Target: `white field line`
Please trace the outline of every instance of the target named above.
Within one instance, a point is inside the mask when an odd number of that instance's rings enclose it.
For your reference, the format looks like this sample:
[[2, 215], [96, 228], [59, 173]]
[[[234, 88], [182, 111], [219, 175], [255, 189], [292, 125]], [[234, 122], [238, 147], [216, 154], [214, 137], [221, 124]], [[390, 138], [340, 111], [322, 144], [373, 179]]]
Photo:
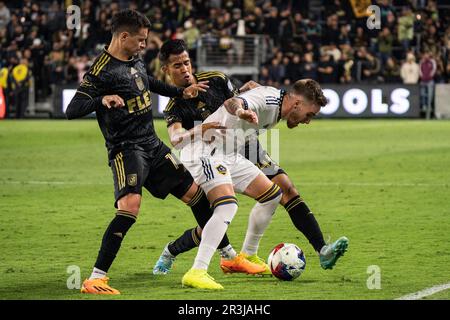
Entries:
[[[399, 183], [377, 182], [299, 182], [298, 185], [307, 186], [344, 186], [367, 187], [449, 187], [450, 183]], [[26, 181], [8, 180], [0, 180], [0, 184], [9, 184], [24, 185], [28, 184], [33, 185], [108, 185], [111, 183], [103, 182], [94, 182], [72, 181], [55, 181], [33, 180]]]
[[423, 298], [434, 294], [438, 292], [450, 289], [450, 281], [449, 283], [438, 285], [413, 293], [400, 297], [394, 300], [418, 300]]

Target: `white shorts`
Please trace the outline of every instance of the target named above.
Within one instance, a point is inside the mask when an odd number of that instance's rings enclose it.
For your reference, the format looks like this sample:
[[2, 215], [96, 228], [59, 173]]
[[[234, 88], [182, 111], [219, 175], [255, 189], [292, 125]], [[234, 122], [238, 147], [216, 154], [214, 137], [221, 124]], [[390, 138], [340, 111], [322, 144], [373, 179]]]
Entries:
[[226, 157], [222, 155], [218, 156], [200, 157], [199, 161], [191, 162], [193, 161], [183, 162], [183, 164], [193, 177], [195, 182], [203, 189], [206, 194], [218, 185], [227, 184], [232, 184], [236, 193], [243, 193], [254, 179], [259, 175], [264, 175], [262, 171], [246, 158], [239, 154], [234, 154], [234, 155]]

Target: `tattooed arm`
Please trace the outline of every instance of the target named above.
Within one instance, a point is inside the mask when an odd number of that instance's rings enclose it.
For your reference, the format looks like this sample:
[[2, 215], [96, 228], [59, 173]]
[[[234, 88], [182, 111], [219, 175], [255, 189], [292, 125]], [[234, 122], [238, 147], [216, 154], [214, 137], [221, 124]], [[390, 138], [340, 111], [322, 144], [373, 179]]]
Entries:
[[258, 118], [255, 112], [251, 110], [248, 110], [248, 105], [244, 110], [244, 105], [246, 104], [246, 100], [239, 98], [234, 97], [229, 99], [224, 102], [224, 106], [228, 112], [229, 113], [238, 117], [239, 118], [244, 120], [250, 123], [254, 123], [257, 124], [258, 122]]

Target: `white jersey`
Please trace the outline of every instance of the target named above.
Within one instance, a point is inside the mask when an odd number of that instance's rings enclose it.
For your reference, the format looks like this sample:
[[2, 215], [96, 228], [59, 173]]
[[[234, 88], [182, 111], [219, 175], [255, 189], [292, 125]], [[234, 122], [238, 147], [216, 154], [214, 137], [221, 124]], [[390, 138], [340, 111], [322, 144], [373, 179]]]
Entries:
[[233, 115], [232, 115], [222, 106], [207, 118], [203, 123], [214, 122], [219, 122], [226, 127], [232, 129], [242, 129], [245, 131], [252, 129], [257, 132], [262, 129], [269, 129], [275, 126], [279, 122], [280, 118], [281, 105], [284, 94], [284, 90], [280, 90], [276, 88], [268, 86], [260, 86], [246, 92], [235, 97], [241, 99], [244, 104], [244, 109], [248, 109], [254, 111], [258, 117], [258, 125], [248, 123], [247, 121], [240, 119]]
[[236, 192], [244, 192], [250, 183], [259, 175], [265, 175], [262, 171], [238, 152], [247, 140], [257, 137], [261, 129], [268, 129], [274, 127], [280, 119], [281, 103], [285, 92], [272, 87], [258, 87], [238, 96], [244, 103], [244, 109], [250, 109], [258, 115], [258, 125], [251, 124], [230, 114], [223, 105], [207, 118], [203, 123], [218, 122], [227, 129], [224, 135], [217, 131], [214, 142], [207, 143], [198, 137], [194, 142], [187, 145], [181, 150], [180, 159], [184, 166], [189, 170], [195, 181], [207, 193], [218, 185], [226, 183], [232, 184]]

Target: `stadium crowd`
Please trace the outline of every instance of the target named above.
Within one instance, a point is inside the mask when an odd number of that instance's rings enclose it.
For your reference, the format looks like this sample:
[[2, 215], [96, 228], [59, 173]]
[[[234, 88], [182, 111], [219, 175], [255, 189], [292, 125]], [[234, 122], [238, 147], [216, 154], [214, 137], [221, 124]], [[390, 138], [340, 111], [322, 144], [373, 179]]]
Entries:
[[[153, 0], [123, 1], [97, 0], [75, 1], [44, 1], [18, 0], [4, 2], [0, 0], [0, 84], [11, 102], [16, 105], [16, 117], [23, 117], [26, 106], [25, 98], [32, 74], [37, 101], [44, 101], [51, 93], [54, 85], [79, 82], [97, 54], [110, 40], [111, 15], [125, 8], [133, 8], [147, 15], [152, 23], [151, 31], [144, 59], [150, 73], [159, 78], [163, 77], [157, 57], [159, 48], [164, 41], [170, 38], [182, 38], [188, 43], [191, 56], [195, 58], [197, 41], [201, 35], [211, 34], [220, 38], [222, 43], [237, 35], [265, 34], [268, 45], [267, 60], [261, 65], [259, 81], [264, 84], [277, 86], [290, 84], [293, 80], [306, 77], [315, 79], [322, 83], [393, 83], [420, 84], [424, 91], [423, 98], [431, 97], [434, 83], [448, 83], [450, 79], [450, 7], [441, 0], [372, 0], [381, 10], [381, 28], [367, 29], [367, 17], [356, 18], [349, 0]], [[72, 3], [81, 7], [81, 28], [70, 30], [66, 24], [66, 7]], [[310, 10], [313, 5], [319, 5], [319, 10]]]

